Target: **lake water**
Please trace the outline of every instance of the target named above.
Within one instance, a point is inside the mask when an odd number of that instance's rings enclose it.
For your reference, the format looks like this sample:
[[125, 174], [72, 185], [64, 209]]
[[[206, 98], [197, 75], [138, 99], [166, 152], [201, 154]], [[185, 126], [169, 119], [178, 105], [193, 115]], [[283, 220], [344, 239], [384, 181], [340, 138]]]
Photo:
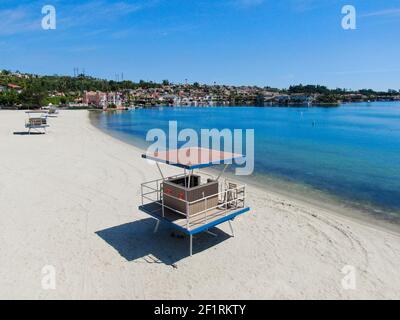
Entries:
[[124, 140], [142, 147], [149, 145], [145, 140], [147, 131], [153, 128], [159, 128], [167, 130], [169, 121], [178, 121], [178, 129], [192, 128], [198, 131], [202, 128], [255, 129], [255, 173], [248, 179], [266, 187], [271, 185], [294, 192], [306, 194], [321, 198], [326, 196], [340, 202], [343, 206], [355, 206], [380, 215], [400, 217], [400, 103], [386, 102], [359, 104], [348, 104], [336, 108], [234, 107], [195, 108], [191, 107], [166, 107], [151, 109], [138, 109], [130, 111], [93, 113], [91, 117], [95, 125]]

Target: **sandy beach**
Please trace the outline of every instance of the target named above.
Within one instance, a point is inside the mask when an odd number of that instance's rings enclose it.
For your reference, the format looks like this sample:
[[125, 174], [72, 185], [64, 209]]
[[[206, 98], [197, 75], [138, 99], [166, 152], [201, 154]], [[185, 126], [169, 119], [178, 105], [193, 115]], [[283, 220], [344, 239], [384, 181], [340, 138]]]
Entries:
[[[250, 187], [248, 203], [252, 212], [234, 221], [235, 237], [229, 237], [229, 226], [220, 225], [217, 239], [205, 233], [197, 236], [194, 243], [194, 257], [188, 257], [188, 240], [171, 237], [171, 229], [163, 225], [157, 234], [153, 234], [154, 220], [137, 209], [140, 203], [140, 182], [158, 178], [157, 170], [140, 157], [140, 150], [108, 135], [91, 125], [87, 111], [61, 111], [59, 117], [49, 119], [50, 127], [46, 135], [17, 135], [14, 131], [24, 131], [25, 112], [16, 111], [0, 111], [0, 299], [344, 299], [400, 299], [400, 235], [393, 231], [376, 228], [371, 224], [339, 215], [335, 212], [254, 187]], [[56, 289], [45, 290], [42, 286], [42, 268], [47, 265], [54, 266], [56, 273]], [[356, 288], [350, 291], [342, 286], [344, 266], [353, 266], [356, 271]], [[163, 167], [166, 173], [176, 173], [172, 168]]]

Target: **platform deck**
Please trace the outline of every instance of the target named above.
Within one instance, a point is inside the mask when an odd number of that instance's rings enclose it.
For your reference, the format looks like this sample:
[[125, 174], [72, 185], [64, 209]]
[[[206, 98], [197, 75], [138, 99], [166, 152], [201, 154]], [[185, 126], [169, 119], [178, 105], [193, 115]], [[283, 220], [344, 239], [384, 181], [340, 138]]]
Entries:
[[230, 220], [232, 220], [238, 216], [247, 212], [251, 209], [247, 207], [227, 209], [219, 208], [214, 209], [207, 212], [207, 216], [203, 213], [190, 218], [189, 222], [190, 222], [188, 227], [186, 217], [167, 208], [164, 209], [164, 218], [162, 214], [162, 206], [161, 202], [153, 202], [151, 203], [140, 206], [139, 209], [144, 212], [161, 221], [167, 222], [184, 233], [191, 235], [206, 231], [211, 228]]

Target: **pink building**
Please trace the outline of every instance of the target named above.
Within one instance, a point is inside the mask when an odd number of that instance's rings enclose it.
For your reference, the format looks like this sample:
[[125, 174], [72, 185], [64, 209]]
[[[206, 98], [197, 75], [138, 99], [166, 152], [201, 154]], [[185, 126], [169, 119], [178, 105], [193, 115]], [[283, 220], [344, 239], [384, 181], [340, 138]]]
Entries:
[[89, 105], [93, 105], [104, 109], [110, 106], [111, 105], [115, 106], [118, 108], [122, 107], [123, 105], [121, 94], [113, 92], [107, 93], [102, 92], [98, 91], [94, 92], [95, 91], [85, 91], [83, 95], [83, 103]]
[[93, 92], [95, 91], [85, 91], [83, 95], [83, 103], [89, 105], [94, 105], [100, 107], [104, 107], [106, 104], [107, 98], [107, 94], [99, 91]]

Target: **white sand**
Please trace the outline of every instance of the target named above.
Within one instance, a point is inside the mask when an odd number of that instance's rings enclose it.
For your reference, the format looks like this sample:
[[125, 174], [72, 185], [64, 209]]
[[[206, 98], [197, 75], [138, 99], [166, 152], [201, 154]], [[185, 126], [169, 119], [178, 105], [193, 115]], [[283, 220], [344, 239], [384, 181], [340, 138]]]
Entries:
[[[154, 221], [137, 209], [140, 199], [140, 183], [158, 176], [156, 169], [140, 158], [140, 151], [103, 133], [91, 125], [86, 111], [63, 111], [59, 118], [51, 119], [48, 135], [14, 136], [13, 131], [22, 131], [25, 117], [24, 112], [0, 111], [0, 298], [45, 299], [59, 298], [74, 299], [114, 298], [131, 299], [255, 299], [284, 298], [297, 299], [400, 298], [400, 237], [394, 233], [377, 229], [362, 223], [261, 190], [251, 188], [249, 201], [252, 211], [234, 222], [236, 237], [228, 239], [223, 233], [216, 239], [205, 233], [195, 238], [193, 258], [187, 257], [189, 241], [170, 237], [171, 229], [162, 225], [158, 234], [153, 234]], [[344, 290], [341, 285], [341, 269], [346, 265], [356, 266], [356, 290]], [[53, 265], [56, 269], [56, 290], [43, 290], [41, 269], [46, 265]], [[228, 233], [228, 225], [223, 225], [219, 228]]]

